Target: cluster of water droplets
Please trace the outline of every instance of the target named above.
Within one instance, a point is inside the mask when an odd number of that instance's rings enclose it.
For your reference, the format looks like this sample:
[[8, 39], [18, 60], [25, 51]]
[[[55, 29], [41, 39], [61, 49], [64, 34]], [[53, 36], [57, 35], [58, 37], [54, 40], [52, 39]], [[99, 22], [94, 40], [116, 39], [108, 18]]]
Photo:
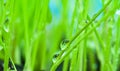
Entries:
[[9, 31], [9, 25], [10, 17], [9, 19], [10, 11], [6, 9], [6, 1], [5, 0], [4, 5], [3, 9], [4, 7], [3, 12], [6, 12], [4, 13], [3, 14], [3, 19], [5, 20], [2, 20], [2, 24], [0, 26], [1, 30], [0, 31], [0, 39], [1, 37], [0, 44], [0, 50], [2, 50], [5, 44], [4, 42], [5, 38], [5, 36], [9, 35], [7, 34]]
[[[67, 47], [67, 43], [68, 45], [69, 41], [70, 40], [66, 39], [64, 40], [60, 43], [60, 47], [61, 51], [65, 50]], [[56, 62], [58, 57], [60, 54], [60, 52], [56, 52], [58, 53], [55, 53], [52, 60], [54, 64]], [[64, 54], [64, 53], [63, 52], [63, 54]]]

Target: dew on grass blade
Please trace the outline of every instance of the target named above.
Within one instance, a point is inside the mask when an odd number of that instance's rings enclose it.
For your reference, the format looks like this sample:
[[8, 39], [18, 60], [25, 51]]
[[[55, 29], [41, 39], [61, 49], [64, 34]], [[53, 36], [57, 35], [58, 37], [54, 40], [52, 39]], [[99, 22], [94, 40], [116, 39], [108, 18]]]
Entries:
[[13, 64], [12, 63], [10, 59], [9, 60], [9, 70], [14, 70]]
[[66, 44], [70, 41], [67, 39], [66, 39], [62, 41], [60, 45], [60, 49], [63, 50], [66, 48]]
[[9, 28], [8, 25], [9, 19], [7, 17], [4, 23], [4, 28], [3, 26], [4, 31], [8, 33], [9, 32]]
[[53, 61], [54, 64], [57, 60], [58, 55], [59, 57], [59, 53], [56, 53], [53, 57], [52, 61]]

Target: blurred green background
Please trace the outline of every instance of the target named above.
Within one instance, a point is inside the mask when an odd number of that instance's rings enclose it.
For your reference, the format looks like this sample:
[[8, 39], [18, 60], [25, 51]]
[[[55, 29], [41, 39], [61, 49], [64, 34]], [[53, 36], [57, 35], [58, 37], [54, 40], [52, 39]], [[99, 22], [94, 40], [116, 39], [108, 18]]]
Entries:
[[120, 32], [119, 34], [120, 28], [120, 0], [0, 0], [0, 71], [55, 71], [119, 71], [120, 65]]

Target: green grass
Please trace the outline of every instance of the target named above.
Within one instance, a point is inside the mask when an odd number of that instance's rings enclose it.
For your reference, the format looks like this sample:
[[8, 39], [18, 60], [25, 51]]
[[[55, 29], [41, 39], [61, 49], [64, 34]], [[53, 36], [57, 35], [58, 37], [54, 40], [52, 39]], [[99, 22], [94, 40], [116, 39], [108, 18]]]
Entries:
[[[101, 71], [119, 71], [120, 61], [119, 57], [120, 55], [120, 32], [119, 34], [120, 28], [120, 15], [116, 14], [116, 11], [120, 9], [119, 4], [120, 6], [120, 1], [118, 0], [100, 0], [102, 3], [102, 8], [99, 10], [92, 16], [89, 14], [90, 10], [90, 6], [92, 6], [90, 0], [73, 0], [75, 1], [74, 8], [72, 12], [71, 20], [69, 20], [69, 15], [68, 17], [70, 7], [69, 0], [61, 0], [62, 5], [62, 9], [60, 13], [60, 18], [56, 23], [56, 19], [55, 19], [53, 14], [52, 14], [49, 6], [50, 0], [0, 0], [0, 61], [4, 62], [4, 66], [3, 64], [4, 71], [11, 71], [9, 64], [9, 60], [12, 64], [13, 69], [14, 67], [14, 71], [15, 71], [19, 70], [17, 66], [20, 66], [23, 71], [43, 71], [41, 70], [48, 71], [88, 71], [88, 69], [92, 71], [98, 71], [98, 69]], [[56, 0], [56, 4], [57, 4], [57, 0]]]

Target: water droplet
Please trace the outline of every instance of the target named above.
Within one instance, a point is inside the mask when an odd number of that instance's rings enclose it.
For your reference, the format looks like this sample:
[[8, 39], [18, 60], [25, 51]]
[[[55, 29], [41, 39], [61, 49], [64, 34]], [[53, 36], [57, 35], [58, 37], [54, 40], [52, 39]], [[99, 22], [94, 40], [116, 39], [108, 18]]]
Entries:
[[66, 49], [66, 45], [69, 41], [70, 40], [66, 39], [62, 41], [60, 45], [61, 50], [62, 50]]
[[9, 28], [8, 25], [9, 19], [7, 17], [4, 23], [4, 30], [5, 32], [9, 32]]
[[52, 61], [53, 61], [54, 64], [57, 60], [58, 55], [59, 57], [59, 53], [56, 53], [53, 57]]

